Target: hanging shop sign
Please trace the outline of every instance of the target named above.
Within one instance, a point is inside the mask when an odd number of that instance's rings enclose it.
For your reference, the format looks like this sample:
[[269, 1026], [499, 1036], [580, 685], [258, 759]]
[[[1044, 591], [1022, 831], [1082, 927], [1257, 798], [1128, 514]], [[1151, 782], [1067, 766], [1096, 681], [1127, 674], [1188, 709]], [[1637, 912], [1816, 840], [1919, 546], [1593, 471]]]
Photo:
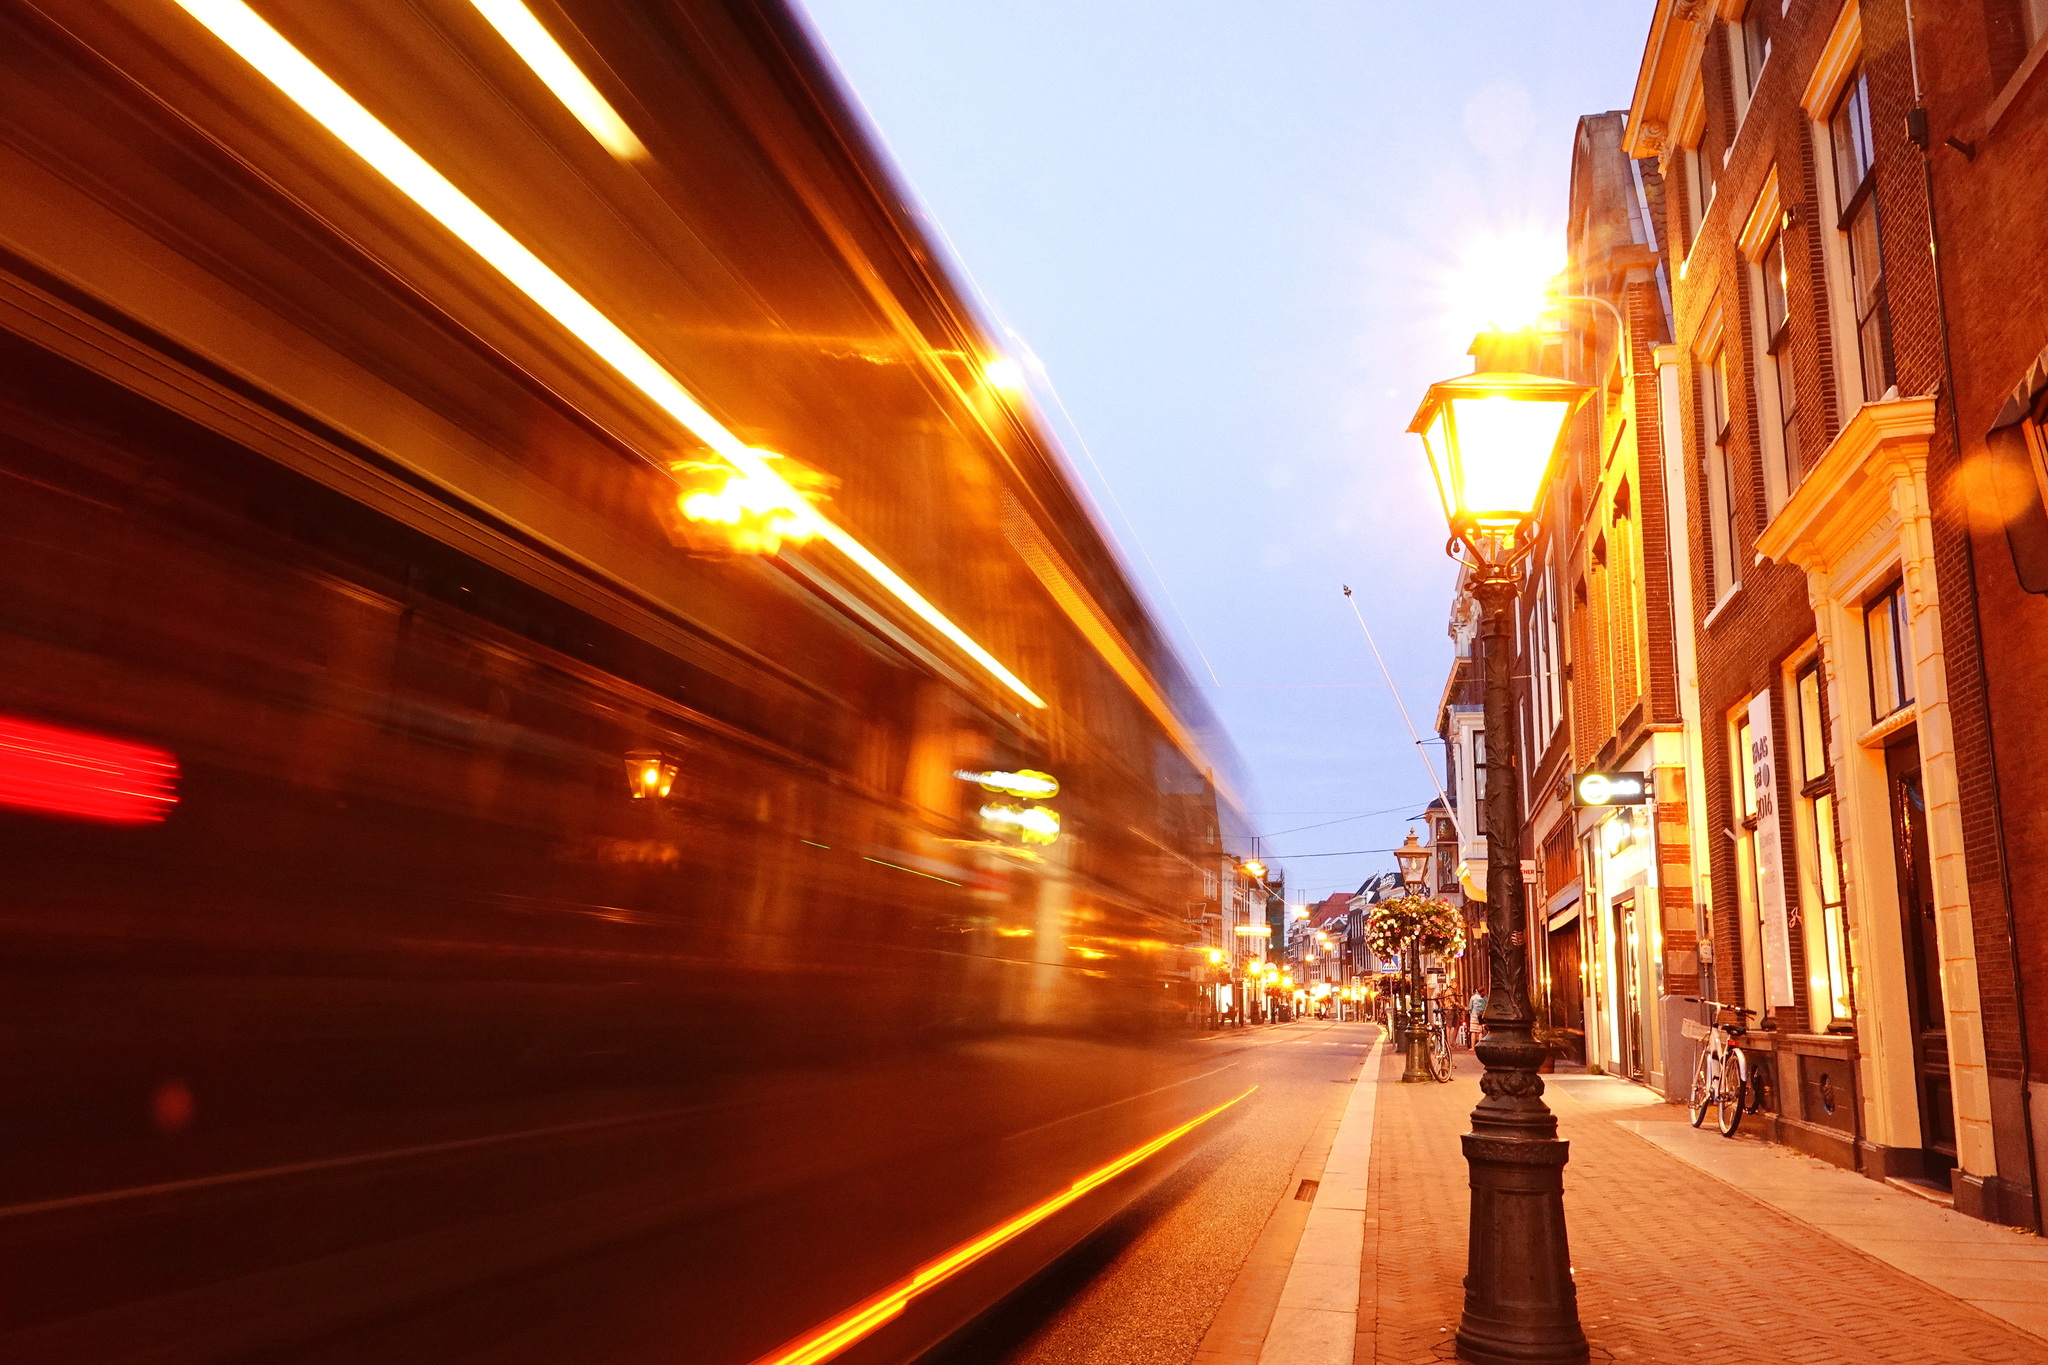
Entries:
[[1646, 774], [1639, 772], [1615, 771], [1590, 771], [1577, 776], [1572, 784], [1575, 804], [1582, 807], [1604, 807], [1647, 804], [1649, 798], [1649, 784]]
[[1766, 1004], [1771, 1007], [1795, 1004], [1790, 942], [1789, 905], [1781, 851], [1770, 690], [1753, 697], [1748, 714], [1751, 738], [1749, 755], [1756, 806], [1756, 825], [1753, 838], [1757, 910], [1761, 924], [1764, 953]]

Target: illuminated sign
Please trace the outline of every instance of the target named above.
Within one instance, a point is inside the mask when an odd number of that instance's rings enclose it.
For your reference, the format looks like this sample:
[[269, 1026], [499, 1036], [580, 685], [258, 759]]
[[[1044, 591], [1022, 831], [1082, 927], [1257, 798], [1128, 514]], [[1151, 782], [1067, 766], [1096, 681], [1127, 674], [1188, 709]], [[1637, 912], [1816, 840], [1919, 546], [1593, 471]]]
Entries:
[[1047, 799], [1057, 795], [1060, 789], [1059, 782], [1051, 774], [1027, 769], [1014, 772], [1000, 771], [977, 772], [964, 770], [955, 771], [954, 776], [960, 780], [979, 784], [986, 790], [1028, 799]]
[[1241, 925], [1236, 927], [1234, 931], [1238, 936], [1270, 938], [1272, 931], [1269, 925], [1259, 924], [1261, 925]]
[[1645, 774], [1638, 772], [1606, 772], [1594, 771], [1581, 774], [1573, 781], [1574, 803], [1583, 807], [1599, 807], [1646, 804], [1650, 798]]

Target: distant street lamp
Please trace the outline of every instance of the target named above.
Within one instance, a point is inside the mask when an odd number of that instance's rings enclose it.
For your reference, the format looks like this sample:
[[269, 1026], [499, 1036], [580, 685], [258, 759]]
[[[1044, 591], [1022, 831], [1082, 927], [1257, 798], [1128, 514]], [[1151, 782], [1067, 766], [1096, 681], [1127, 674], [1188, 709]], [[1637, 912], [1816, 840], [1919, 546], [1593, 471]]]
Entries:
[[1487, 917], [1492, 986], [1483, 1016], [1486, 1032], [1474, 1050], [1486, 1069], [1470, 1132], [1462, 1138], [1472, 1192], [1465, 1305], [1456, 1337], [1458, 1357], [1484, 1365], [1576, 1365], [1590, 1354], [1578, 1317], [1562, 1198], [1562, 1170], [1569, 1156], [1537, 1074], [1548, 1050], [1536, 1042], [1526, 957], [1526, 905], [1518, 852], [1522, 824], [1511, 691], [1513, 618], [1525, 563], [1540, 533], [1533, 510], [1562, 450], [1571, 418], [1592, 391], [1564, 380], [1525, 373], [1485, 372], [1433, 384], [1409, 428], [1423, 438], [1451, 530], [1449, 553], [1473, 570], [1471, 589], [1480, 606], [1487, 786]]
[[1417, 840], [1415, 829], [1411, 828], [1403, 845], [1393, 852], [1404, 886], [1411, 891], [1419, 892], [1426, 889], [1431, 851]]
[[[1410, 939], [1404, 957], [1410, 980], [1409, 1021], [1406, 1033], [1406, 1060], [1401, 1083], [1428, 1083], [1434, 1080], [1428, 1064], [1428, 1028], [1423, 989], [1419, 934]], [[1409, 895], [1419, 895], [1425, 888], [1430, 851], [1417, 841], [1412, 827], [1404, 844], [1393, 853], [1405, 890]]]

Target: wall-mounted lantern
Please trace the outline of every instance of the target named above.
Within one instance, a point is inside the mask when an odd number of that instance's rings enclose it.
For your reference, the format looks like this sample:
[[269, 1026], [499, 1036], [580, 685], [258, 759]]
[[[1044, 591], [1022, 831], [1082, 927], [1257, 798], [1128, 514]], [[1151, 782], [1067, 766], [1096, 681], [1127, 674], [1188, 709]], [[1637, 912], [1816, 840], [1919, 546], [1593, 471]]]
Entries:
[[665, 798], [670, 795], [678, 770], [677, 765], [667, 761], [659, 751], [639, 750], [630, 752], [625, 756], [624, 763], [630, 793], [633, 799]]

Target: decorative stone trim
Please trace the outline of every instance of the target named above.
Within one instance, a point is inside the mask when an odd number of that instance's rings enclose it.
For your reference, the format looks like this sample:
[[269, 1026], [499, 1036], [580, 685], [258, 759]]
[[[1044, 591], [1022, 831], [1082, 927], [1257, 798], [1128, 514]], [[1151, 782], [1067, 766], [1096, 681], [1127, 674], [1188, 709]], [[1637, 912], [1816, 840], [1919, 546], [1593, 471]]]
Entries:
[[1840, 13], [1827, 41], [1820, 54], [1801, 98], [1801, 105], [1813, 120], [1825, 123], [1850, 73], [1861, 55], [1860, 5], [1857, 0], [1843, 0]]
[[1743, 255], [1753, 261], [1762, 257], [1772, 235], [1780, 226], [1783, 211], [1781, 203], [1777, 168], [1773, 166], [1755, 201], [1738, 239], [1738, 246]]
[[[1891, 832], [1890, 795], [1881, 740], [1913, 724], [1927, 798], [1927, 829], [1961, 1172], [1980, 1177], [1996, 1175], [1973, 930], [1964, 865], [1960, 798], [1940, 625], [1926, 464], [1937, 413], [1933, 396], [1886, 400], [1861, 407], [1757, 540], [1758, 554], [1804, 570], [1821, 646], [1829, 714], [1836, 718], [1829, 750], [1837, 784], [1845, 895], [1850, 909], [1854, 987], [1866, 1042], [1859, 1081], [1867, 1140], [1886, 1147], [1913, 1148], [1922, 1144], [1907, 1021], [1911, 1015]], [[1916, 703], [1900, 716], [1873, 717], [1862, 665], [1863, 603], [1895, 576], [1903, 582], [1908, 611], [1907, 640]]]

